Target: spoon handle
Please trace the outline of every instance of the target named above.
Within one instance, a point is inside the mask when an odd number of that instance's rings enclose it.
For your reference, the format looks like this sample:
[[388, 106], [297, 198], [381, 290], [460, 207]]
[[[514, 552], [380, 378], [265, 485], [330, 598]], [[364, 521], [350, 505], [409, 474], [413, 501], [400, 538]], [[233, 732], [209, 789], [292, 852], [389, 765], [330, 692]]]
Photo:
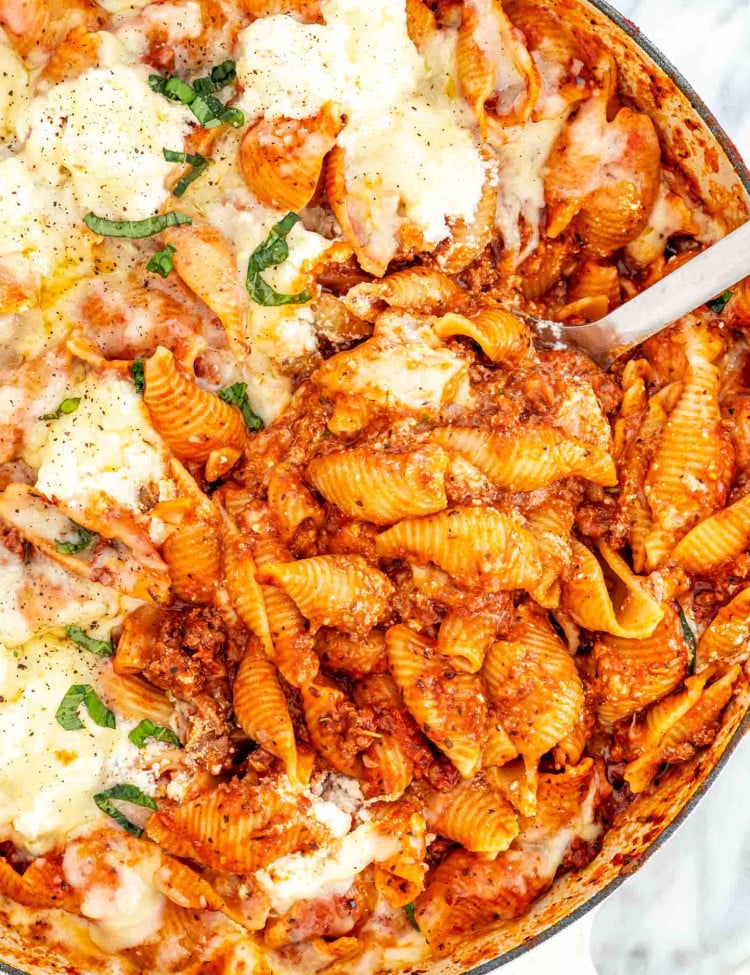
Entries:
[[617, 350], [639, 343], [714, 297], [724, 292], [750, 273], [750, 222], [747, 222], [665, 277], [597, 322], [588, 325], [566, 329], [566, 335], [578, 346], [586, 350], [599, 362], [608, 364], [617, 354]]

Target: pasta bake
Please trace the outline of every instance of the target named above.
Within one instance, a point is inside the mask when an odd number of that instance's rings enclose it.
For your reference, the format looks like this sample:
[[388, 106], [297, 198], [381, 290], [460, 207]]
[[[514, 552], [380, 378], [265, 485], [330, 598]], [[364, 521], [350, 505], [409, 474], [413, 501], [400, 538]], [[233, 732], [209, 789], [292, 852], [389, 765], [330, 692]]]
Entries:
[[750, 386], [744, 330], [750, 323], [750, 284], [744, 282], [623, 357], [606, 373], [582, 353], [541, 344], [524, 312], [578, 325], [598, 319], [732, 229], [730, 207], [708, 208], [651, 117], [622, 84], [616, 59], [600, 37], [538, 0], [0, 0], [0, 920], [81, 971], [369, 974], [420, 970], [477, 935], [521, 916], [563, 875], [594, 863], [608, 831], [632, 802], [715, 741], [733, 699], [746, 699], [750, 625]]

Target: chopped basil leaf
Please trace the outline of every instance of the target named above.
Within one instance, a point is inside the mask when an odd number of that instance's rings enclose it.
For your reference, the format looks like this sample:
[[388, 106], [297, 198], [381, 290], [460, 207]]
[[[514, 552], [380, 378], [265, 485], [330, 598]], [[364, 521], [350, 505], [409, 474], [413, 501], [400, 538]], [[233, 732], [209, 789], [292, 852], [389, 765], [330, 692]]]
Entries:
[[83, 704], [86, 708], [91, 718], [97, 726], [114, 729], [117, 725], [114, 713], [107, 708], [90, 685], [72, 685], [66, 693], [56, 712], [56, 721], [66, 730], [82, 730], [85, 726], [78, 715], [78, 709]]
[[130, 369], [130, 373], [137, 392], [142, 395], [145, 390], [144, 361], [142, 357], [133, 362]]
[[114, 648], [110, 641], [99, 640], [91, 637], [80, 627], [73, 625], [66, 625], [65, 630], [66, 636], [79, 646], [88, 651], [98, 655], [111, 657], [114, 653]]
[[75, 541], [62, 541], [55, 538], [55, 546], [58, 553], [67, 555], [78, 554], [83, 551], [96, 541], [97, 541], [99, 536], [95, 532], [91, 531], [80, 525], [73, 523], [77, 533], [77, 537]]
[[210, 76], [195, 79], [192, 84], [195, 91], [200, 95], [206, 95], [215, 93], [236, 81], [236, 66], [234, 60], [227, 60], [211, 69]]
[[414, 903], [409, 903], [403, 907], [404, 912], [413, 928], [419, 931], [420, 929], [415, 916], [415, 908]]
[[156, 725], [148, 719], [143, 719], [128, 735], [129, 740], [139, 748], [144, 747], [147, 739], [152, 738], [158, 741], [171, 744], [180, 747], [181, 743], [178, 737], [170, 728]]
[[146, 265], [146, 269], [151, 272], [159, 274], [162, 278], [166, 278], [173, 269], [173, 256], [176, 252], [176, 248], [172, 244], [167, 244], [165, 248], [156, 252]]
[[114, 820], [126, 831], [137, 837], [142, 836], [143, 830], [131, 822], [114, 804], [114, 800], [131, 802], [136, 805], [148, 808], [157, 811], [157, 805], [153, 798], [143, 793], [137, 786], [129, 784], [117, 784], [99, 793], [94, 795], [94, 800], [99, 809]]
[[238, 128], [244, 124], [244, 113], [239, 109], [226, 106], [213, 95], [235, 78], [234, 62], [226, 61], [214, 68], [209, 77], [196, 79], [193, 85], [173, 76], [149, 75], [149, 84], [152, 90], [173, 101], [178, 101], [187, 106], [204, 128], [214, 128], [224, 123]]
[[696, 655], [697, 645], [695, 635], [681, 606], [678, 605], [678, 612], [681, 624], [683, 638], [688, 650], [688, 671], [690, 674], [694, 673], [696, 660]]
[[706, 306], [717, 315], [722, 313], [726, 305], [729, 301], [733, 294], [732, 290], [727, 290], [721, 295], [711, 300], [706, 302]]
[[291, 229], [300, 219], [297, 214], [290, 212], [283, 219], [273, 226], [266, 240], [255, 249], [250, 258], [248, 266], [246, 285], [251, 298], [257, 303], [263, 306], [275, 306], [304, 303], [312, 299], [307, 289], [295, 294], [282, 294], [275, 291], [261, 276], [262, 271], [282, 263], [289, 257], [289, 247], [286, 239]]
[[262, 429], [264, 425], [262, 419], [255, 414], [250, 406], [247, 395], [247, 384], [244, 382], [237, 382], [218, 391], [218, 397], [225, 402], [238, 408], [242, 415], [248, 431], [254, 432]]
[[178, 152], [173, 150], [163, 149], [163, 154], [166, 161], [171, 162], [189, 164], [192, 168], [190, 172], [176, 182], [172, 191], [176, 197], [181, 197], [191, 183], [195, 181], [203, 172], [209, 164], [210, 160], [198, 153], [191, 154], [183, 152]]
[[171, 211], [164, 214], [155, 215], [142, 220], [132, 221], [113, 221], [98, 216], [91, 212], [85, 215], [84, 222], [90, 230], [102, 236], [136, 239], [152, 236], [170, 227], [193, 223], [191, 218], [179, 211]]
[[67, 398], [62, 401], [55, 412], [45, 414], [40, 418], [43, 420], [48, 421], [60, 418], [63, 415], [67, 415], [76, 411], [80, 403], [80, 397], [73, 398]]

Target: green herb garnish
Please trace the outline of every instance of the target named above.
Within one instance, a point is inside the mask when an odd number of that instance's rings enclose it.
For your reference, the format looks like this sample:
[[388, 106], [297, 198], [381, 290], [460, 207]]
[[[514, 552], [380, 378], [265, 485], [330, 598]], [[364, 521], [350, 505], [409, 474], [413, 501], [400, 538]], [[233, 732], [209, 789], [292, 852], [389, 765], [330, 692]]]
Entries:
[[206, 95], [213, 94], [236, 81], [236, 63], [229, 59], [211, 69], [209, 76], [195, 79], [192, 83], [193, 89], [201, 95]]
[[128, 735], [129, 740], [139, 748], [143, 748], [147, 739], [152, 738], [158, 741], [171, 744], [180, 747], [181, 743], [177, 735], [170, 728], [156, 725], [148, 719], [143, 719]]
[[681, 606], [678, 605], [678, 610], [682, 631], [683, 638], [688, 650], [688, 671], [690, 674], [694, 673], [696, 661], [696, 655], [697, 645], [695, 635]]
[[55, 412], [42, 415], [41, 419], [47, 421], [58, 419], [63, 415], [67, 415], [76, 411], [80, 403], [80, 397], [76, 397], [72, 398], [67, 398], [62, 401]]
[[297, 214], [290, 212], [283, 219], [273, 226], [266, 240], [254, 250], [249, 260], [246, 283], [248, 292], [254, 301], [263, 306], [277, 306], [303, 303], [312, 300], [307, 289], [295, 294], [282, 294], [275, 291], [261, 276], [261, 272], [269, 268], [277, 266], [284, 262], [289, 256], [289, 248], [286, 238], [293, 227], [300, 219]]
[[98, 540], [98, 534], [83, 527], [74, 522], [73, 523], [77, 533], [77, 537], [75, 541], [62, 541], [55, 538], [55, 547], [58, 553], [68, 555], [78, 554], [83, 551]]
[[230, 405], [237, 407], [240, 411], [243, 417], [247, 429], [251, 432], [255, 432], [263, 428], [264, 425], [262, 419], [256, 415], [250, 406], [247, 395], [247, 384], [244, 382], [237, 382], [218, 391], [219, 398]]
[[137, 392], [143, 396], [145, 389], [144, 362], [144, 358], [139, 358], [133, 362], [130, 369], [130, 373]]
[[412, 927], [419, 931], [420, 929], [415, 916], [415, 906], [413, 902], [404, 906], [403, 909]]
[[66, 636], [79, 646], [88, 651], [101, 656], [111, 657], [114, 653], [114, 648], [110, 641], [99, 640], [91, 637], [80, 627], [73, 625], [66, 625], [65, 630]]
[[66, 730], [80, 730], [86, 727], [78, 715], [78, 710], [81, 705], [85, 706], [91, 718], [97, 726], [114, 729], [117, 725], [114, 713], [107, 708], [90, 685], [72, 685], [64, 696], [55, 714], [57, 722]]
[[727, 290], [721, 295], [711, 300], [706, 302], [706, 306], [713, 312], [718, 315], [722, 313], [726, 305], [729, 301], [733, 294], [732, 290]]
[[173, 256], [176, 252], [176, 248], [172, 244], [167, 244], [165, 248], [156, 252], [146, 265], [146, 269], [151, 272], [159, 274], [162, 278], [166, 278], [173, 269]]
[[212, 94], [236, 80], [236, 72], [234, 62], [226, 61], [213, 68], [209, 76], [196, 79], [192, 84], [176, 77], [153, 74], [149, 76], [149, 85], [153, 91], [173, 101], [180, 102], [188, 107], [204, 128], [214, 128], [225, 123], [237, 128], [244, 124], [244, 113], [239, 109], [226, 106]]
[[117, 784], [95, 795], [94, 800], [98, 808], [113, 819], [126, 831], [137, 837], [142, 836], [143, 830], [134, 824], [114, 805], [114, 801], [125, 801], [157, 811], [157, 805], [153, 798], [143, 793], [137, 786], [129, 784]]
[[155, 235], [170, 227], [193, 223], [187, 215], [177, 211], [171, 211], [166, 213], [156, 215], [140, 220], [115, 221], [100, 217], [91, 212], [85, 215], [84, 222], [91, 231], [102, 236], [135, 239], [140, 239]]
[[190, 172], [176, 182], [173, 188], [172, 193], [177, 197], [181, 197], [191, 183], [199, 177], [209, 164], [210, 160], [198, 153], [193, 154], [171, 150], [163, 149], [163, 153], [165, 160], [169, 162], [189, 164], [192, 168]]

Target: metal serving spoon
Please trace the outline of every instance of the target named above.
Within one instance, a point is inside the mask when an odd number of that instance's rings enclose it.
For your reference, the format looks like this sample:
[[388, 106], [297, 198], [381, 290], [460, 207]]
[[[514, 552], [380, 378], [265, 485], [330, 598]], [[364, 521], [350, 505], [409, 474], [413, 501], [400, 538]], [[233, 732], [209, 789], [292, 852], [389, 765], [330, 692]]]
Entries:
[[581, 349], [604, 368], [633, 346], [645, 340], [717, 295], [722, 294], [750, 273], [750, 220], [641, 293], [596, 322], [579, 326], [562, 324], [519, 313], [535, 325], [538, 339], [544, 344], [557, 344]]

